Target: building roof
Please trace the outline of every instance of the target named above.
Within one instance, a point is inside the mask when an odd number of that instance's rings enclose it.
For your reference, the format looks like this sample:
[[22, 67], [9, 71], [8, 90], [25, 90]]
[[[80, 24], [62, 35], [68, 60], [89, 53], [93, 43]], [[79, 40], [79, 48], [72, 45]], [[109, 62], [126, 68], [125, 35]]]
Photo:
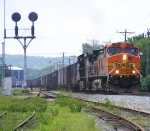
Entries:
[[[11, 67], [11, 70], [24, 70], [22, 68], [16, 67]], [[10, 67], [9, 66], [9, 68], [10, 68]]]

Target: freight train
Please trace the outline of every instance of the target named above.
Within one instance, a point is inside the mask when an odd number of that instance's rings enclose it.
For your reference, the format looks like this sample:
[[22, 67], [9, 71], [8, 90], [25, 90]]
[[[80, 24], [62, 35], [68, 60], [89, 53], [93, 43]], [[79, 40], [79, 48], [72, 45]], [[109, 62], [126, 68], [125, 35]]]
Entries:
[[140, 51], [139, 47], [134, 44], [129, 43], [125, 42], [119, 42], [115, 43], [112, 43], [106, 46], [102, 49], [94, 50], [91, 52], [87, 52], [80, 55], [76, 63], [67, 66], [67, 67], [57, 70], [53, 72], [30, 81], [29, 85], [31, 84], [35, 87], [44, 87], [44, 85], [47, 89], [51, 90], [59, 88], [68, 88], [70, 89], [79, 91], [80, 90], [99, 90], [109, 92], [123, 93], [126, 92], [137, 92], [141, 87], [140, 61]]

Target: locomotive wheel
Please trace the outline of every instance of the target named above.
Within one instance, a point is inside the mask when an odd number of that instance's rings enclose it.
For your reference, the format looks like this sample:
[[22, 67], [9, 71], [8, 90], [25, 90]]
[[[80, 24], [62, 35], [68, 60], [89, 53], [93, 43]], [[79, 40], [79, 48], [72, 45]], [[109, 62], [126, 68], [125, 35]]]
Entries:
[[84, 82], [84, 85], [83, 90], [86, 91], [87, 82]]
[[103, 90], [106, 90], [106, 80], [102, 79], [101, 81], [101, 85]]
[[80, 88], [79, 84], [76, 84], [75, 87], [75, 91], [79, 91], [80, 89]]
[[93, 82], [89, 82], [89, 89], [91, 92], [92, 83]]

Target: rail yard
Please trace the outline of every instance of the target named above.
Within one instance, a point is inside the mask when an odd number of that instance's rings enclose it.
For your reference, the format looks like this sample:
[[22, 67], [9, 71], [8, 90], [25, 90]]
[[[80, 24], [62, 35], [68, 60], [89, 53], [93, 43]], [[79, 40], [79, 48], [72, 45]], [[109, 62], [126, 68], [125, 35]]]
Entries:
[[[150, 18], [150, 14], [144, 18], [144, 14], [148, 13], [148, 1], [127, 1], [121, 2], [117, 0], [112, 2], [94, 0], [92, 1], [65, 1], [61, 2], [58, 0], [54, 1], [48, 0], [43, 1], [37, 0], [35, 7], [35, 2], [27, 0], [21, 2], [16, 0], [9, 1], [3, 0], [1, 8], [4, 8], [2, 16], [3, 24], [3, 29], [0, 33], [3, 39], [2, 44], [2, 51], [0, 61], [0, 117], [0, 131], [150, 131], [150, 31], [148, 18]], [[24, 18], [25, 12], [33, 10], [28, 16], [31, 23], [30, 27], [21, 27], [25, 24], [30, 25]], [[24, 58], [20, 53], [20, 48], [14, 43], [12, 39], [17, 40], [23, 49]], [[16, 11], [10, 16], [15, 23], [15, 27], [9, 22], [7, 17], [12, 11]], [[27, 48], [31, 42], [33, 43], [27, 52]], [[123, 31], [117, 31], [122, 30], [123, 26], [128, 28]], [[118, 38], [123, 35], [124, 41]], [[24, 64], [21, 63], [23, 57], [24, 59]], [[114, 34], [115, 29], [118, 35]], [[33, 12], [34, 9], [38, 14]]]

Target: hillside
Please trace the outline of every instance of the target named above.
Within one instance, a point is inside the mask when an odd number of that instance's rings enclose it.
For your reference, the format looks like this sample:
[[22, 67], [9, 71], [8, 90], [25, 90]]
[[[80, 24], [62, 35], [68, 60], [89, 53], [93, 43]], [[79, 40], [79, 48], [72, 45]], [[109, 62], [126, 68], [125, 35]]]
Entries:
[[[62, 57], [49, 57], [33, 56], [27, 56], [26, 58], [27, 64], [27, 68], [37, 69], [41, 69], [51, 65], [51, 66], [54, 65], [58, 65], [56, 64], [60, 62], [61, 63], [62, 63], [63, 59]], [[24, 56], [22, 55], [10, 55], [6, 54], [5, 57], [5, 61], [6, 65], [16, 66], [17, 67], [24, 68]], [[64, 64], [67, 65], [69, 64], [69, 57], [65, 57], [64, 60]], [[72, 61], [74, 60], [70, 61], [70, 63], [74, 62]], [[74, 61], [76, 61], [75, 58]]]

